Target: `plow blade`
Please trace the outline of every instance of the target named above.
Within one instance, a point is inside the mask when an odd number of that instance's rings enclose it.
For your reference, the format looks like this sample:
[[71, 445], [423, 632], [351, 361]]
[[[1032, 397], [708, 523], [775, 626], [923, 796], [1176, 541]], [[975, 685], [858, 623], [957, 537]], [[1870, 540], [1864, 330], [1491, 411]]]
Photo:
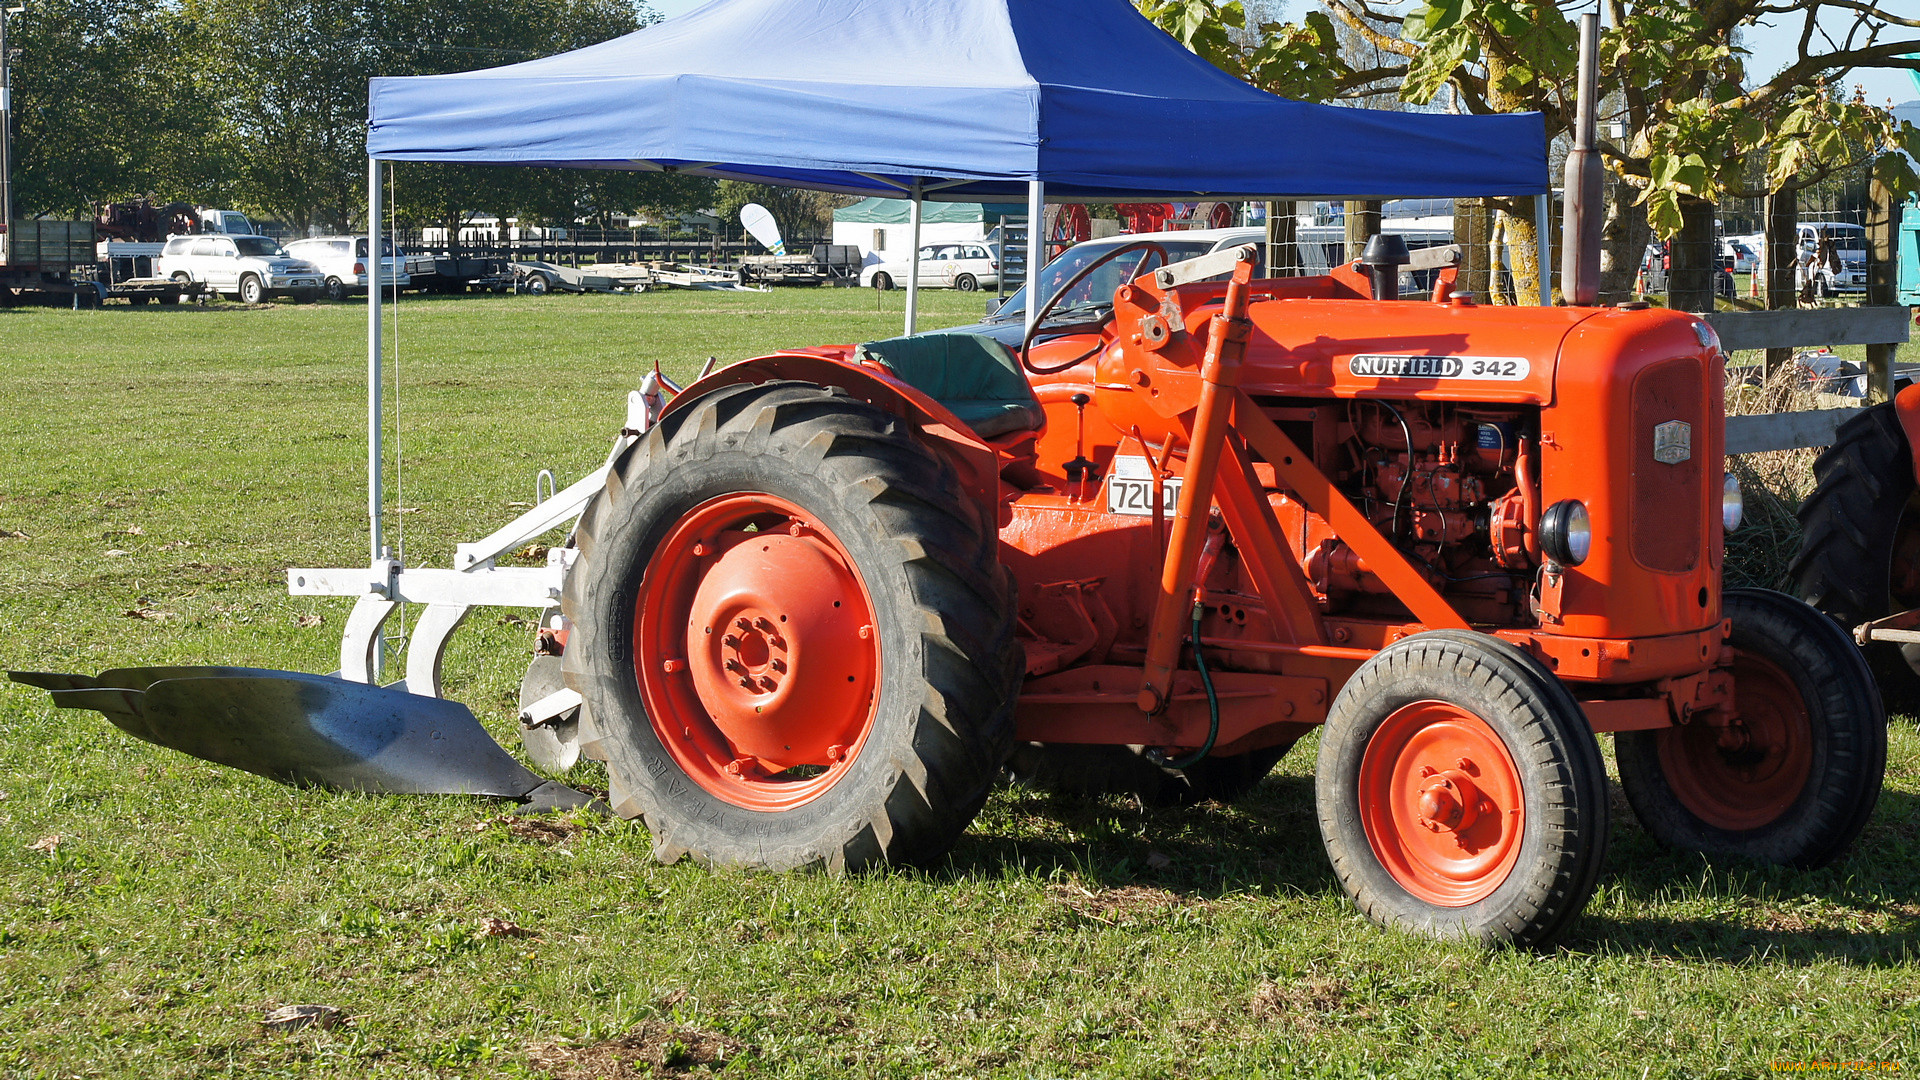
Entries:
[[218, 667], [154, 667], [109, 670], [96, 677], [57, 673], [8, 672], [12, 681], [48, 689], [57, 707], [96, 710], [121, 729], [145, 741], [291, 785], [373, 793], [478, 795], [518, 800], [534, 811], [599, 806], [590, 796], [533, 774], [499, 746], [462, 703], [324, 676], [262, 669]]

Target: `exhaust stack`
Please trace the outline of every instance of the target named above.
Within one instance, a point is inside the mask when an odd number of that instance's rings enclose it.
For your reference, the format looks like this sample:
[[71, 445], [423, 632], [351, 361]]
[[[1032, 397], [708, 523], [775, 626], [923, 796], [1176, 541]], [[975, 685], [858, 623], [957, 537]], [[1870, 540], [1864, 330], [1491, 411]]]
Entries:
[[1563, 296], [1568, 305], [1592, 305], [1598, 300], [1603, 217], [1601, 163], [1597, 144], [1599, 14], [1589, 13], [1581, 15], [1577, 110], [1573, 145], [1565, 164], [1561, 278]]

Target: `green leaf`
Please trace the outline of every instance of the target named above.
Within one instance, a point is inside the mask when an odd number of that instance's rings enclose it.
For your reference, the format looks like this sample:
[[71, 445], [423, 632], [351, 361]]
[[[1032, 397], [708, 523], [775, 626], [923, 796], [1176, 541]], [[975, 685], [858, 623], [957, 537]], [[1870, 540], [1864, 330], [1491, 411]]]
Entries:
[[1680, 231], [1683, 222], [1678, 193], [1671, 190], [1650, 190], [1644, 198], [1647, 208], [1647, 219], [1655, 234], [1664, 240], [1669, 240]]
[[1457, 26], [1429, 43], [1411, 62], [1401, 90], [1402, 100], [1418, 104], [1427, 104], [1478, 45], [1475, 37], [1466, 27]]

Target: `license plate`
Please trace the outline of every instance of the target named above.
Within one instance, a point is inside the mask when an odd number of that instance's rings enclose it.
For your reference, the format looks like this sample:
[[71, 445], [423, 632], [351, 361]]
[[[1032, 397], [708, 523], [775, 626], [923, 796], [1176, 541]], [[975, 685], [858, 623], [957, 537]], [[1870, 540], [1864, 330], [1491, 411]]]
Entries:
[[[1153, 500], [1151, 470], [1144, 457], [1136, 456], [1117, 456], [1112, 463], [1112, 469], [1107, 482], [1107, 513], [1136, 516], [1151, 516], [1153, 512]], [[1162, 481], [1162, 506], [1164, 514], [1171, 517], [1178, 500], [1183, 478], [1175, 476]]]

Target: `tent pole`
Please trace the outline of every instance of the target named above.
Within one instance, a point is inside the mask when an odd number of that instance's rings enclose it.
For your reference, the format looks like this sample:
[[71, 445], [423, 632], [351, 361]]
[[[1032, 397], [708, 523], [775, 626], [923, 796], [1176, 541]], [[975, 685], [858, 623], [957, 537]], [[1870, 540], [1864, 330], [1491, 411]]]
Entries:
[[1044, 300], [1037, 295], [1039, 273], [1043, 265], [1044, 241], [1044, 181], [1037, 179], [1029, 180], [1026, 274], [1027, 296], [1025, 315], [1025, 328], [1030, 333], [1034, 327], [1039, 310]]
[[378, 564], [384, 553], [382, 522], [382, 324], [379, 243], [381, 237], [382, 191], [379, 160], [369, 156], [367, 236], [369, 255], [366, 261], [368, 280], [367, 362], [368, 412], [368, 507], [370, 526], [372, 564]]
[[1551, 217], [1552, 195], [1550, 189], [1536, 197], [1536, 213], [1537, 261], [1539, 284], [1539, 306], [1552, 306], [1551, 255]]
[[905, 305], [905, 335], [910, 336], [916, 333], [920, 239], [922, 219], [924, 180], [915, 177], [911, 187], [909, 275]]

